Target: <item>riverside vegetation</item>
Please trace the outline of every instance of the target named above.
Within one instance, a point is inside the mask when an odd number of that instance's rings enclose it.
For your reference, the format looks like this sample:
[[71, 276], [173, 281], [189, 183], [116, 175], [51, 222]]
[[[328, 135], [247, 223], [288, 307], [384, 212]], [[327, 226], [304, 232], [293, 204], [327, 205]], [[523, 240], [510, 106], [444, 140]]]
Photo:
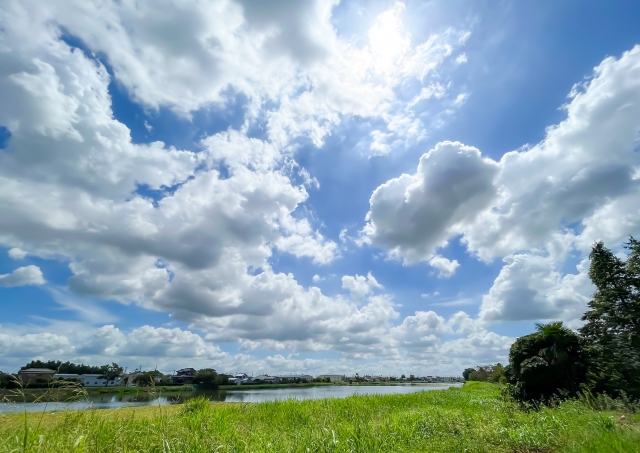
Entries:
[[407, 395], [355, 396], [349, 398], [299, 401], [291, 400], [254, 404], [213, 404], [204, 399], [195, 399], [179, 406], [163, 406], [111, 411], [74, 411], [54, 413], [0, 415], [0, 452], [330, 452], [534, 452], [629, 453], [640, 452], [640, 417], [627, 410], [621, 402], [604, 396], [592, 397], [588, 395], [546, 406], [524, 410], [513, 400], [503, 397], [497, 384], [470, 382], [463, 388], [416, 393]]

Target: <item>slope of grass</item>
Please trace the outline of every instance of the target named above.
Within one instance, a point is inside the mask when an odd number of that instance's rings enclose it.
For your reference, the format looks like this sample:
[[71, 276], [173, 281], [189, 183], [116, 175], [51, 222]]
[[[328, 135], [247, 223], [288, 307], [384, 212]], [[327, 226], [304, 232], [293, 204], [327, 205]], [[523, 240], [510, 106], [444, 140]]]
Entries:
[[472, 383], [464, 388], [399, 395], [374, 396], [354, 396], [349, 398], [299, 401], [292, 400], [255, 404], [212, 404], [203, 399], [193, 399], [181, 406], [105, 411], [81, 411], [52, 414], [0, 415], [0, 452], [294, 452], [524, 452], [611, 452], [640, 453], [640, 433], [636, 417], [627, 413], [623, 423], [619, 423], [620, 413], [597, 412], [578, 402], [567, 402], [556, 408], [522, 412], [515, 404], [501, 400], [498, 387], [488, 384]]

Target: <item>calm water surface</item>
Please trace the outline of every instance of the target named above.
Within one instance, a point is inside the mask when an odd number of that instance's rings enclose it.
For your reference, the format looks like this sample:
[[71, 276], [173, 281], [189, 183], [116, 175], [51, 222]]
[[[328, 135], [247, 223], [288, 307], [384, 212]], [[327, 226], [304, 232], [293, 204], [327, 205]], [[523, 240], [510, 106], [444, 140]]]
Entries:
[[324, 386], [291, 388], [257, 389], [244, 388], [240, 390], [227, 391], [195, 392], [162, 395], [158, 397], [129, 395], [109, 395], [88, 397], [76, 402], [0, 403], [0, 413], [23, 412], [25, 409], [30, 412], [88, 409], [111, 409], [157, 405], [164, 405], [179, 404], [191, 398], [204, 395], [211, 401], [221, 402], [250, 403], [289, 399], [301, 400], [327, 398], [342, 398], [354, 395], [373, 394], [383, 395], [390, 394], [404, 394], [425, 391], [446, 389], [452, 387], [462, 387], [460, 383], [442, 384], [430, 384], [400, 385], [383, 386], [379, 385], [371, 386], [364, 385], [356, 386]]

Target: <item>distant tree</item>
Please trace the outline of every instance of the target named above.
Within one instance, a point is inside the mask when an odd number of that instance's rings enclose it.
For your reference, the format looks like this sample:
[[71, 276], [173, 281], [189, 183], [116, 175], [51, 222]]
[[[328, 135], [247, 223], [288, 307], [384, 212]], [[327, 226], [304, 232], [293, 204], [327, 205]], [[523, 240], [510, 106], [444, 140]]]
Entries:
[[155, 385], [157, 380], [161, 379], [163, 376], [161, 372], [155, 371], [144, 372], [134, 378], [133, 382], [136, 386], [141, 387], [150, 387]]
[[505, 378], [504, 373], [505, 367], [500, 363], [496, 363], [498, 364], [493, 365], [490, 373], [488, 378], [489, 382], [498, 383], [503, 383], [505, 382]]
[[22, 369], [33, 368], [45, 368], [57, 371], [58, 373], [67, 374], [97, 374], [101, 373], [103, 367], [97, 366], [92, 366], [81, 364], [80, 365], [67, 361], [68, 362], [54, 361], [45, 361], [35, 360], [20, 368]]
[[405, 375], [403, 373], [401, 376], [401, 379], [405, 380], [403, 379], [405, 379]]
[[616, 395], [624, 392], [640, 399], [640, 241], [630, 237], [629, 241], [623, 245], [629, 252], [625, 260], [618, 257], [601, 242], [597, 242], [593, 247], [590, 256], [591, 263], [589, 273], [590, 278], [596, 288], [593, 298], [588, 304], [589, 309], [581, 319], [586, 322], [579, 332], [587, 339], [587, 350], [590, 356], [589, 380], [592, 390]]
[[105, 365], [100, 368], [100, 374], [99, 379], [106, 379], [105, 386], [106, 387], [108, 386], [109, 382], [120, 376], [123, 372], [123, 368], [119, 366], [114, 362], [110, 365]]
[[470, 380], [470, 374], [476, 370], [473, 368], [468, 368], [464, 370], [462, 374], [463, 378], [467, 381]]
[[199, 387], [207, 389], [217, 389], [221, 385], [226, 385], [228, 382], [228, 375], [218, 374], [215, 369], [209, 368], [205, 368], [197, 371], [194, 381]]
[[[536, 324], [536, 332], [532, 334], [518, 338], [510, 349], [510, 363], [504, 371], [508, 392], [519, 401], [546, 401], [553, 396], [575, 395], [586, 381], [587, 366], [585, 353], [583, 349], [583, 341], [578, 334], [563, 326], [563, 322], [554, 322], [547, 324]], [[474, 372], [469, 377], [473, 379]]]
[[12, 389], [17, 387], [17, 380], [15, 376], [10, 374], [0, 373], [0, 389]]

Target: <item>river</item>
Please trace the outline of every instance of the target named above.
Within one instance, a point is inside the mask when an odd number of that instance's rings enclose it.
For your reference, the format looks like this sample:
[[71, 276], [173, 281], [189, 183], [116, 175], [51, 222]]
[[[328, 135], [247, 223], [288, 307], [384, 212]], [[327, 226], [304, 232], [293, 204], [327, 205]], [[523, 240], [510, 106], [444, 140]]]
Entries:
[[295, 399], [299, 400], [329, 398], [343, 398], [354, 395], [377, 394], [381, 395], [394, 394], [404, 394], [425, 391], [446, 389], [452, 387], [459, 387], [463, 384], [453, 383], [431, 383], [433, 384], [369, 385], [347, 386], [324, 386], [260, 389], [243, 388], [238, 390], [226, 390], [169, 394], [157, 396], [119, 395], [90, 396], [74, 402], [54, 402], [0, 403], [0, 413], [35, 412], [88, 409], [115, 409], [127, 407], [139, 407], [143, 406], [179, 404], [191, 398], [204, 395], [210, 400], [216, 402], [247, 403], [253, 403], [287, 399]]

